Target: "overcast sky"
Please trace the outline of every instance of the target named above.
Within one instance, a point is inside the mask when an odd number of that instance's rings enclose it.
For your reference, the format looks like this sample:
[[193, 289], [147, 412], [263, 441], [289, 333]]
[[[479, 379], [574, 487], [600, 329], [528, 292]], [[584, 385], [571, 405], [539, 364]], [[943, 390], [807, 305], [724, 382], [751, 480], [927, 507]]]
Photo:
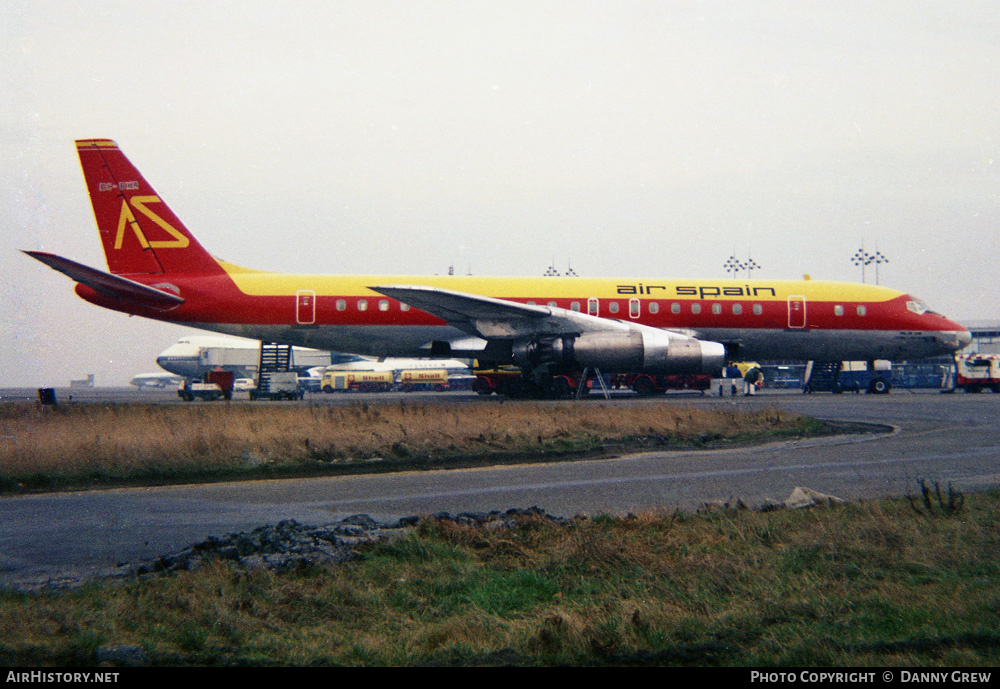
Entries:
[[958, 320], [1000, 319], [1000, 173], [1000, 4], [992, 0], [947, 3], [904, 0], [865, 3], [731, 2], [375, 2], [59, 2], [6, 0], [0, 4], [0, 328], [0, 386], [59, 386], [94, 372], [99, 385], [124, 385], [135, 373], [156, 371], [155, 356], [189, 330], [104, 311], [75, 297], [70, 280], [20, 253], [21, 248], [49, 251], [101, 269], [106, 267], [73, 141], [91, 137], [113, 138], [206, 247], [218, 257], [253, 268], [291, 272], [446, 273], [540, 276], [550, 265], [585, 276], [724, 277], [729, 256], [761, 265], [754, 277], [862, 280], [851, 258], [861, 246], [890, 259], [879, 271], [880, 283], [913, 293]]

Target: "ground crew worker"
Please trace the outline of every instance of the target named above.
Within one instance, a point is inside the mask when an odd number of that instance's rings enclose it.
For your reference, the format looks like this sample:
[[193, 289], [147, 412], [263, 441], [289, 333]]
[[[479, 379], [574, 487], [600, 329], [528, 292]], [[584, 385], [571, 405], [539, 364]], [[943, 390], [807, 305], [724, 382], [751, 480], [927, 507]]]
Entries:
[[744, 377], [745, 387], [745, 395], [750, 396], [755, 395], [758, 386], [763, 380], [763, 374], [759, 367], [754, 367], [749, 369]]
[[731, 379], [731, 396], [737, 396], [737, 385], [736, 380], [741, 378], [740, 369], [734, 364], [732, 364], [725, 369], [725, 377]]

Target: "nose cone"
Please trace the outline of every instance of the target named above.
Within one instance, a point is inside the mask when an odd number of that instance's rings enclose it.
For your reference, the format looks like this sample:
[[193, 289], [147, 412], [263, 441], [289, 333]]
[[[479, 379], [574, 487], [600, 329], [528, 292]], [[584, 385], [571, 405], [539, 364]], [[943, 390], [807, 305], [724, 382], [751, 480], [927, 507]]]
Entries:
[[194, 345], [186, 343], [177, 343], [163, 351], [157, 358], [157, 364], [165, 370], [183, 376], [194, 377], [199, 376], [200, 348]]
[[936, 339], [946, 351], [948, 353], [953, 353], [958, 351], [969, 345], [972, 339], [971, 333], [959, 324], [950, 321], [948, 325], [954, 327], [939, 331]]
[[967, 346], [971, 343], [972, 338], [971, 334], [968, 330], [962, 329], [954, 333], [959, 344], [957, 349], [961, 349]]

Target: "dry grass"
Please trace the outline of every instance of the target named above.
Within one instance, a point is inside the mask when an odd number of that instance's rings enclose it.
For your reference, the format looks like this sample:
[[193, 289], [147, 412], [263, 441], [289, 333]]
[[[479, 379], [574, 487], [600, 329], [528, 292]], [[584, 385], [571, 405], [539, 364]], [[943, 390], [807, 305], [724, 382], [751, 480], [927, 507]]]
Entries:
[[45, 484], [41, 477], [134, 477], [232, 470], [413, 461], [452, 457], [479, 457], [502, 454], [545, 453], [593, 449], [603, 442], [647, 441], [662, 444], [701, 444], [722, 439], [757, 438], [772, 434], [804, 432], [804, 420], [773, 408], [744, 413], [693, 408], [669, 404], [624, 406], [597, 403], [431, 404], [398, 402], [344, 406], [174, 405], [65, 405], [51, 409], [28, 403], [0, 405], [0, 477], [9, 491], [14, 483], [36, 477], [35, 484]]

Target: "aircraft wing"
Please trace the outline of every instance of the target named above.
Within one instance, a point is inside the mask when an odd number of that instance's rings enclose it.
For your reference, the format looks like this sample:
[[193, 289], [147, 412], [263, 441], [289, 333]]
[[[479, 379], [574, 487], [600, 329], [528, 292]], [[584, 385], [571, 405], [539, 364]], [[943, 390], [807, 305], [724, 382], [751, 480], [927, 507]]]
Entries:
[[391, 286], [372, 286], [368, 288], [440, 318], [457, 328], [472, 335], [486, 339], [504, 339], [525, 336], [570, 336], [587, 332], [629, 330], [629, 325], [613, 320], [555, 307], [516, 303], [499, 299], [427, 286], [395, 285]]
[[23, 251], [28, 255], [47, 265], [51, 268], [66, 275], [75, 281], [103, 294], [144, 306], [159, 309], [169, 309], [183, 304], [185, 300], [179, 296], [118, 276], [103, 272], [50, 253], [33, 251]]
[[[604, 318], [556, 307], [515, 303], [493, 298], [425, 286], [395, 285], [369, 287], [374, 291], [398, 300], [444, 320], [450, 325], [483, 341], [484, 346], [490, 342], [507, 341], [511, 346], [510, 357], [515, 365], [532, 366], [547, 362], [572, 365], [584, 369], [593, 367], [616, 371], [643, 371], [659, 373], [697, 373], [718, 371], [725, 362], [725, 347], [721, 343], [705, 341], [677, 332], [667, 331], [637, 323]], [[452, 342], [452, 351], [463, 349]]]

